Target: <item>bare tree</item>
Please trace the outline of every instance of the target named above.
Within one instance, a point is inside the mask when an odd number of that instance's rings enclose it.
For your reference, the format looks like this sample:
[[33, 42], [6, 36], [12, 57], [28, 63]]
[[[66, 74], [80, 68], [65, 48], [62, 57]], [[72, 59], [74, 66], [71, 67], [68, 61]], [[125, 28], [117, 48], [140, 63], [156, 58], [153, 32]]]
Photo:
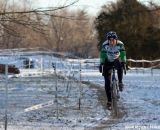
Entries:
[[[93, 50], [97, 50], [96, 45], [96, 43], [97, 43], [93, 25], [93, 19], [90, 18], [85, 11], [80, 10], [71, 12], [67, 10], [62, 10], [59, 12], [55, 12], [60, 16], [66, 16], [65, 18], [55, 17], [51, 17], [49, 21], [50, 21], [48, 27], [49, 25], [50, 31], [50, 36], [52, 40], [49, 41], [55, 41], [51, 43], [53, 48], [55, 47], [55, 50], [65, 51], [70, 52], [75, 54], [75, 55], [88, 57], [93, 51]], [[97, 51], [95, 52], [97, 55]]]
[[1, 27], [0, 36], [0, 44], [1, 48], [8, 48], [31, 47], [44, 47], [58, 51], [64, 51], [71, 52], [77, 55], [82, 56], [88, 57], [92, 52], [96, 50], [96, 39], [94, 35], [93, 26], [91, 18], [87, 14], [86, 12], [81, 10], [77, 11], [71, 11], [67, 10], [67, 7], [71, 6], [78, 1], [75, 1], [67, 5], [63, 5], [58, 7], [42, 9], [43, 8], [32, 9], [31, 5], [29, 1], [23, 0], [21, 4], [9, 3], [4, 0], [0, 6], [0, 29]]
[[[46, 23], [45, 19], [50, 15], [50, 12], [52, 12], [66, 8], [72, 5], [78, 1], [74, 1], [74, 2], [67, 5], [62, 6], [58, 7], [51, 8], [45, 9], [33, 9], [29, 8], [30, 6], [29, 4], [27, 7], [28, 1], [23, 0], [23, 6], [20, 7], [13, 3], [13, 4], [10, 3], [4, 0], [2, 2], [1, 0], [0, 15], [0, 24], [1, 30], [0, 34], [1, 38], [1, 46], [6, 47], [17, 47], [13, 45], [17, 45], [19, 44], [14, 44], [11, 42], [17, 42], [17, 38], [19, 42], [25, 39], [26, 35], [29, 31], [33, 31], [42, 35], [46, 37], [45, 35], [47, 35], [46, 32]], [[57, 17], [59, 16], [54, 16]], [[9, 45], [12, 44], [11, 46]], [[19, 3], [18, 5], [20, 5]]]

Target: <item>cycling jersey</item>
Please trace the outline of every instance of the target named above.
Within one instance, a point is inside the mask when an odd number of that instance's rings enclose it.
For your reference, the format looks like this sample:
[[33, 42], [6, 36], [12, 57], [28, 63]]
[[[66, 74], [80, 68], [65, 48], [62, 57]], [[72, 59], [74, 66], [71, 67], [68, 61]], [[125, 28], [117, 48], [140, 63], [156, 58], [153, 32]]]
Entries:
[[126, 62], [126, 53], [124, 45], [120, 40], [117, 40], [117, 42], [115, 46], [110, 46], [109, 41], [107, 40], [103, 43], [100, 56], [100, 63], [103, 64], [104, 64], [105, 60], [107, 60], [109, 62], [113, 62], [115, 59], [120, 58], [122, 62]]

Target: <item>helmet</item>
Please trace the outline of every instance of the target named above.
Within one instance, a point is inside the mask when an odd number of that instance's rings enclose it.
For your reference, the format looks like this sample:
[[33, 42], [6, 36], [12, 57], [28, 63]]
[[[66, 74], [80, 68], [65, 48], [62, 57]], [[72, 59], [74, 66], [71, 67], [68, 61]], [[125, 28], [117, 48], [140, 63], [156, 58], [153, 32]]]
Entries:
[[117, 39], [118, 38], [116, 32], [112, 31], [106, 33], [106, 37], [108, 40], [112, 38], [115, 39]]

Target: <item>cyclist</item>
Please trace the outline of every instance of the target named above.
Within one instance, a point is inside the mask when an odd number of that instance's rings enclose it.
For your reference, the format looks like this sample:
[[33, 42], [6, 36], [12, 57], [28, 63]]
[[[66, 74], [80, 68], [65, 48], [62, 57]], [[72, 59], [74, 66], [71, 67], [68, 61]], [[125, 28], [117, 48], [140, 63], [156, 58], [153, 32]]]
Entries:
[[110, 81], [111, 71], [112, 66], [114, 65], [117, 70], [118, 79], [119, 83], [119, 90], [122, 91], [123, 89], [123, 84], [122, 80], [123, 76], [123, 69], [126, 63], [126, 53], [125, 48], [123, 42], [122, 42], [119, 40], [118, 39], [116, 32], [112, 31], [106, 33], [106, 40], [102, 45], [100, 57], [100, 71], [104, 77], [105, 83], [105, 89], [108, 100], [107, 105], [108, 109], [110, 110], [112, 109], [111, 106], [112, 99], [111, 98]]

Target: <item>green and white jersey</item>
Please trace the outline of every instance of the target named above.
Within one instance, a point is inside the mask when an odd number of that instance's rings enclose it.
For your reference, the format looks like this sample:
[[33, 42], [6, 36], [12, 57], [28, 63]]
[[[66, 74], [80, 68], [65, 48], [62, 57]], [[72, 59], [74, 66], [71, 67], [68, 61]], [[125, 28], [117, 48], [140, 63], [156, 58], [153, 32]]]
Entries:
[[113, 47], [109, 45], [109, 41], [108, 40], [104, 42], [102, 46], [100, 58], [100, 63], [102, 63], [102, 65], [105, 61], [106, 60], [110, 62], [113, 62], [115, 59], [120, 58], [122, 62], [126, 62], [126, 54], [125, 50], [124, 45], [121, 41], [117, 40], [117, 44]]

